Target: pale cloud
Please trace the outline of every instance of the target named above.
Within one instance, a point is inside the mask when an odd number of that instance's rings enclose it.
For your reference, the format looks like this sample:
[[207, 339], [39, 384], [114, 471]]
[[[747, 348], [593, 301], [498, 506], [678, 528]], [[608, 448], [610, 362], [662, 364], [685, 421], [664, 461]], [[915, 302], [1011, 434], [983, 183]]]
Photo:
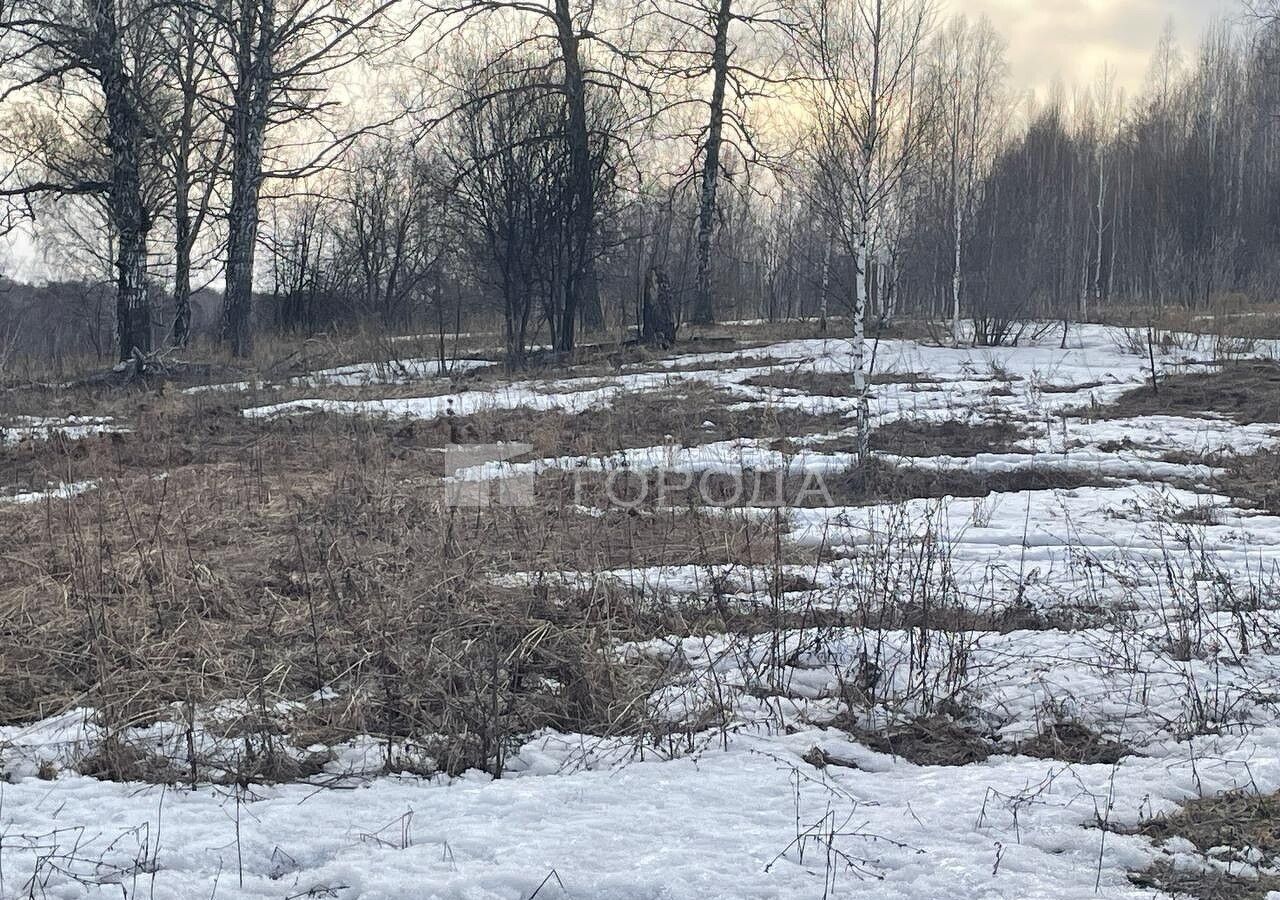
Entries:
[[1011, 77], [1017, 86], [1043, 94], [1058, 78], [1068, 87], [1094, 82], [1105, 63], [1113, 69], [1121, 86], [1130, 94], [1142, 88], [1151, 57], [1166, 23], [1172, 20], [1179, 42], [1185, 51], [1193, 48], [1206, 27], [1217, 18], [1238, 19], [1244, 6], [1240, 0], [952, 0], [943, 9], [975, 15], [986, 14], [1008, 41]]

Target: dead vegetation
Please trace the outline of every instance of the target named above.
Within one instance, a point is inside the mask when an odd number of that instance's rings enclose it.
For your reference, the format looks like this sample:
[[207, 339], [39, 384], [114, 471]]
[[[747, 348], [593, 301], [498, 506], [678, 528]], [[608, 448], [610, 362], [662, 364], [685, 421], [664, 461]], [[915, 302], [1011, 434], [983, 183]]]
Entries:
[[960, 469], [934, 469], [892, 464], [874, 459], [860, 472], [849, 472], [825, 480], [837, 505], [854, 505], [898, 501], [917, 498], [936, 499], [947, 497], [985, 497], [995, 493], [1011, 493], [1036, 490], [1074, 490], [1084, 487], [1107, 486], [1111, 481], [1093, 471], [1055, 466], [1029, 466], [1007, 471]]
[[940, 714], [916, 718], [905, 724], [882, 730], [854, 729], [853, 734], [861, 742], [877, 751], [905, 759], [915, 764], [925, 766], [962, 766], [983, 761], [996, 752], [996, 742], [973, 727], [950, 716]]
[[1087, 419], [1114, 419], [1153, 415], [1170, 415], [1194, 417], [1219, 416], [1243, 424], [1260, 423], [1280, 423], [1280, 362], [1264, 359], [1228, 360], [1206, 371], [1191, 371], [1160, 376], [1156, 392], [1148, 385], [1128, 390], [1115, 403], [1076, 410], [1075, 414]]
[[1133, 877], [1134, 883], [1203, 900], [1261, 900], [1280, 888], [1280, 876], [1256, 872], [1256, 868], [1273, 869], [1280, 861], [1280, 794], [1263, 795], [1252, 791], [1234, 791], [1214, 797], [1191, 800], [1175, 813], [1159, 816], [1125, 832], [1144, 836], [1160, 844], [1176, 838], [1190, 842], [1206, 858], [1201, 868], [1190, 868], [1163, 861]]
[[1280, 451], [1268, 448], [1251, 454], [1233, 455], [1217, 460], [1210, 460], [1210, 464], [1217, 462], [1223, 467], [1223, 471], [1214, 481], [1213, 486], [1215, 490], [1228, 496], [1245, 508], [1257, 509], [1272, 514], [1280, 514]]
[[943, 421], [900, 419], [881, 426], [871, 433], [871, 445], [873, 449], [898, 455], [917, 457], [949, 456], [956, 457], [972, 457], [984, 453], [1003, 453], [1020, 452], [1015, 444], [1031, 434], [1025, 427], [1010, 421], [969, 421], [949, 420]]
[[[857, 398], [853, 373], [845, 372], [821, 372], [808, 368], [794, 365], [787, 369], [751, 377], [741, 382], [747, 386], [780, 389], [806, 395], [841, 398]], [[869, 385], [903, 384], [910, 385], [937, 385], [937, 378], [921, 373], [888, 373], [874, 373], [866, 380]]]
[[1130, 881], [1137, 886], [1195, 900], [1266, 900], [1280, 890], [1280, 877], [1272, 875], [1250, 876], [1220, 870], [1180, 868], [1170, 861], [1160, 860], [1142, 872], [1131, 874]]
[[[3, 450], [5, 477], [18, 482], [94, 479], [98, 487], [73, 503], [53, 499], [31, 506], [0, 506], [0, 723], [30, 722], [74, 706], [91, 707], [104, 740], [76, 765], [98, 777], [168, 781], [189, 779], [274, 780], [304, 777], [324, 763], [306, 748], [367, 734], [381, 736], [386, 767], [500, 772], [508, 749], [537, 729], [645, 736], [645, 702], [661, 672], [614, 657], [613, 647], [689, 627], [687, 610], [668, 615], [660, 606], [630, 604], [610, 590], [504, 586], [503, 575], [650, 566], [784, 561], [771, 525], [696, 509], [584, 511], [550, 479], [537, 486], [541, 502], [528, 507], [451, 508], [438, 476], [435, 450], [451, 438], [449, 422], [415, 423], [326, 415], [250, 420], [214, 396], [134, 398], [129, 433], [28, 443]], [[214, 755], [202, 749], [163, 759], [129, 741], [129, 730], [189, 709], [230, 700], [239, 703], [235, 735]], [[612, 436], [626, 442], [647, 442], [668, 401], [624, 408]], [[308, 703], [306, 716], [281, 724], [276, 704], [304, 700], [322, 687], [340, 692], [343, 703]], [[606, 421], [594, 413], [575, 425], [573, 416], [545, 416], [543, 446], [559, 445], [567, 429]], [[515, 415], [487, 422], [492, 437], [521, 428]], [[772, 420], [740, 427], [777, 428]]]
[[1112, 765], [1135, 752], [1125, 744], [1105, 737], [1083, 723], [1071, 720], [1049, 723], [1035, 737], [1016, 743], [1011, 750], [1022, 755], [1082, 764], [1103, 764]]
[[[578, 412], [499, 410], [422, 422], [321, 413], [250, 420], [240, 413], [244, 395], [131, 393], [104, 401], [128, 432], [74, 440], [56, 436], [0, 448], [0, 478], [21, 485], [93, 480], [98, 488], [76, 501], [0, 510], [0, 723], [28, 722], [74, 706], [91, 707], [103, 738], [75, 766], [96, 777], [159, 781], [272, 781], [313, 777], [333, 758], [325, 748], [362, 734], [376, 737], [387, 770], [501, 773], [506, 753], [541, 727], [665, 743], [707, 725], [703, 718], [675, 725], [651, 719], [646, 701], [671, 673], [658, 663], [617, 657], [618, 645], [672, 635], [768, 636], [803, 629], [907, 629], [926, 642], [935, 637], [1077, 626], [1084, 619], [1048, 615], [1018, 602], [975, 607], [955, 594], [899, 593], [913, 575], [878, 573], [874, 560], [857, 567], [866, 577], [838, 610], [782, 600], [817, 590], [814, 581], [781, 570], [820, 556], [787, 543], [787, 505], [849, 505], [1108, 484], [1093, 473], [1050, 466], [999, 472], [927, 469], [872, 460], [863, 472], [808, 476], [771, 472], [627, 474], [650, 489], [646, 503], [600, 503], [606, 473], [549, 473], [536, 481], [537, 505], [453, 508], [447, 502], [440, 449], [450, 443], [529, 442], [532, 457], [606, 458], [618, 449], [691, 446], [749, 437], [787, 452], [803, 437], [845, 428], [843, 415], [737, 403], [733, 394], [697, 383], [679, 383], [663, 390], [620, 394], [612, 404]], [[949, 707], [960, 687], [914, 684], [910, 699], [929, 693], [924, 714], [882, 730], [849, 722], [851, 734], [875, 748], [926, 765], [965, 765], [1006, 749]], [[762, 591], [772, 603], [740, 602], [728, 583], [682, 601], [642, 596], [601, 583], [574, 584], [539, 575], [648, 567], [721, 565], [774, 568]], [[878, 430], [874, 445], [897, 454], [962, 456], [1009, 451], [1026, 432], [1008, 422], [902, 422]], [[163, 757], [129, 739], [130, 730], [172, 716], [235, 700], [217, 748]], [[1081, 726], [1061, 724], [1016, 747], [1016, 752], [1075, 762], [1107, 762], [1128, 751]], [[743, 515], [707, 507], [754, 506], [752, 499], [782, 501], [773, 515]], [[884, 702], [870, 682], [847, 696], [850, 708]], [[902, 561], [913, 573], [938, 562], [941, 549], [924, 548], [929, 557]], [[654, 480], [674, 476], [684, 485], [653, 493]], [[964, 641], [955, 641], [955, 672], [964, 672]], [[826, 557], [851, 554], [849, 548], [822, 548]], [[282, 716], [284, 701], [303, 707]], [[314, 700], [331, 689], [339, 700]], [[842, 453], [839, 441], [818, 448]]]
[[917, 499], [982, 498], [998, 493], [1045, 490], [1071, 491], [1086, 487], [1106, 487], [1114, 482], [1090, 470], [1053, 466], [1030, 466], [1004, 471], [979, 470], [964, 468], [929, 469], [872, 458], [861, 470], [798, 472], [748, 469], [728, 475], [711, 469], [682, 471], [576, 470], [543, 474], [537, 483], [551, 482], [553, 492], [573, 491], [587, 504], [614, 503], [637, 511], [673, 507], [729, 510], [744, 508], [775, 510], [785, 520], [787, 509], [872, 505]]

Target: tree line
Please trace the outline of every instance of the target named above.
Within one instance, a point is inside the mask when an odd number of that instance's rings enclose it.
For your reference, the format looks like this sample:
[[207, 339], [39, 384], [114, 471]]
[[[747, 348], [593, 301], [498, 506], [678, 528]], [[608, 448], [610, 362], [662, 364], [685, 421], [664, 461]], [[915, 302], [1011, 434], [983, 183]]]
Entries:
[[[189, 343], [197, 330], [243, 357], [264, 329], [305, 333], [370, 321], [391, 330], [460, 330], [475, 323], [499, 322], [510, 366], [522, 367], [534, 345], [567, 356], [586, 334], [670, 342], [678, 326], [743, 318], [846, 317], [857, 347], [874, 323], [913, 314], [949, 321], [954, 337], [998, 344], [1030, 316], [1084, 321], [1118, 305], [1204, 307], [1229, 294], [1270, 301], [1278, 272], [1276, 113], [1280, 111], [1280, 8], [1251, 7], [1213, 27], [1194, 51], [1182, 52], [1166, 30], [1141, 93], [1128, 98], [1105, 70], [1094, 84], [1035, 100], [1011, 82], [997, 25], [956, 16], [932, 0], [647, 0], [623, 4], [558, 0], [13, 0], [0, 8], [0, 179], [7, 228], [36, 227], [58, 261], [111, 283], [115, 352], [122, 361]], [[101, 347], [102, 292], [73, 293], [93, 325], [71, 330]], [[0, 332], [17, 342], [33, 304], [7, 304]], [[192, 297], [216, 298], [216, 314], [202, 316]]]

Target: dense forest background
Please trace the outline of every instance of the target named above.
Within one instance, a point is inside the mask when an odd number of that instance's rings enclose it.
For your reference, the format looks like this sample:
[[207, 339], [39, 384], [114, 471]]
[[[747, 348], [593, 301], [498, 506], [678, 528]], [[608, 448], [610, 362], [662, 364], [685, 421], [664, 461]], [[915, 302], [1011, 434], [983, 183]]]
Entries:
[[514, 365], [536, 344], [570, 351], [584, 332], [612, 338], [642, 334], [655, 308], [679, 322], [850, 316], [859, 330], [900, 315], [974, 324], [977, 340], [998, 342], [1026, 318], [1079, 320], [1179, 307], [1194, 310], [1275, 302], [1280, 278], [1280, 15], [1252, 5], [1209, 29], [1197, 48], [1180, 48], [1167, 29], [1140, 94], [1126, 97], [1106, 70], [1093, 83], [1035, 98], [1009, 78], [999, 25], [957, 17], [926, 0], [662, 0], [612, 7], [544, 2], [340, 3], [323, 0], [189, 0], [157, 5], [125, 0], [19, 0], [0, 12], [0, 141], [7, 228], [31, 236], [54, 278], [38, 285], [0, 279], [0, 363], [15, 355], [124, 357], [202, 341], [246, 356], [256, 333], [306, 334], [355, 328], [407, 332], [502, 331]]

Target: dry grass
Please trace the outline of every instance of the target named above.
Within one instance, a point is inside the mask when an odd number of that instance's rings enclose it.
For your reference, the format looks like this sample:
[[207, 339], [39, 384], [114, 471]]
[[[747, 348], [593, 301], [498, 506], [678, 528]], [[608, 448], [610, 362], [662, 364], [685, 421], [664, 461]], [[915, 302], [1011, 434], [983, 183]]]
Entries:
[[920, 498], [937, 499], [948, 497], [985, 497], [995, 493], [1011, 493], [1036, 490], [1074, 490], [1083, 487], [1102, 487], [1111, 483], [1107, 479], [1087, 470], [1056, 467], [1030, 467], [1004, 472], [961, 469], [936, 470], [892, 465], [873, 459], [863, 470], [829, 478], [826, 482], [837, 505], [856, 505], [889, 502]]
[[[540, 727], [668, 742], [681, 727], [651, 720], [646, 701], [669, 674], [655, 663], [619, 659], [618, 644], [668, 635], [777, 633], [785, 629], [867, 627], [962, 633], [1063, 626], [1019, 605], [973, 611], [957, 597], [884, 599], [871, 586], [849, 611], [754, 609], [733, 602], [726, 584], [680, 603], [541, 575], [657, 566], [733, 564], [774, 568], [815, 559], [786, 542], [786, 514], [747, 516], [706, 508], [707, 501], [736, 506], [740, 479], [718, 476], [633, 509], [594, 504], [604, 476], [541, 476], [534, 506], [453, 509], [445, 501], [441, 448], [450, 443], [528, 442], [536, 456], [600, 457], [629, 447], [688, 446], [747, 436], [786, 450], [798, 437], [840, 430], [844, 417], [758, 405], [735, 410], [732, 396], [707, 386], [686, 385], [619, 397], [613, 407], [576, 413], [497, 410], [449, 420], [417, 421], [311, 414], [262, 421], [243, 418], [242, 405], [316, 392], [307, 386], [241, 394], [60, 392], [51, 410], [47, 391], [12, 392], [33, 411], [113, 415], [130, 432], [73, 441], [57, 438], [0, 449], [0, 479], [31, 489], [51, 481], [97, 481], [97, 489], [76, 499], [0, 510], [0, 722], [27, 722], [76, 705], [93, 708], [106, 736], [78, 765], [99, 777], [169, 781], [208, 778], [245, 781], [302, 778], [319, 771], [329, 756], [306, 748], [372, 734], [385, 744], [386, 767], [501, 772], [506, 752]], [[807, 494], [808, 502], [846, 504], [1106, 484], [1093, 474], [1050, 468], [1005, 473], [935, 472], [873, 461], [866, 471], [827, 477], [828, 495]], [[239, 704], [218, 727], [230, 754], [162, 760], [128, 741], [128, 728], [230, 699]], [[874, 746], [930, 764], [962, 764], [984, 758], [995, 744], [954, 717], [933, 716], [883, 733], [856, 731]], [[965, 455], [1008, 448], [1020, 433], [1004, 425], [897, 423], [878, 432], [877, 445], [900, 453]], [[458, 389], [444, 380], [396, 388], [324, 388], [328, 395], [357, 398]], [[272, 367], [285, 374], [343, 362], [345, 352], [317, 345], [314, 353]], [[1056, 732], [1044, 752], [1097, 754], [1110, 748]], [[769, 596], [809, 591], [813, 584], [780, 576], [768, 585]], [[303, 701], [305, 710], [284, 722], [275, 710], [279, 700]], [[784, 497], [800, 495], [805, 485], [795, 477], [782, 479]], [[321, 687], [337, 688], [337, 701], [310, 700]], [[753, 473], [771, 486], [776, 473]]]
[[1130, 875], [1130, 881], [1137, 886], [1195, 900], [1266, 900], [1280, 889], [1280, 877], [1266, 875], [1255, 878], [1237, 874], [1207, 869], [1189, 870], [1178, 868], [1173, 863], [1161, 860], [1142, 872]]
[[1223, 466], [1224, 473], [1213, 481], [1213, 489], [1230, 497], [1240, 505], [1274, 514], [1280, 512], [1280, 449], [1263, 449], [1251, 454], [1227, 456], [1223, 458], [1205, 460], [1210, 464]]
[[[841, 372], [819, 372], [793, 365], [790, 369], [751, 377], [743, 381], [743, 385], [793, 391], [809, 395], [842, 398], [856, 398], [859, 393], [855, 390], [853, 374]], [[867, 380], [870, 385], [902, 384], [913, 385], [933, 385], [938, 383], [936, 378], [920, 373], [876, 373]]]
[[[1176, 838], [1190, 841], [1201, 853], [1224, 859], [1222, 847], [1235, 854], [1243, 854], [1246, 850], [1260, 854], [1261, 867], [1274, 867], [1280, 860], [1280, 794], [1263, 795], [1247, 791], [1235, 791], [1215, 797], [1192, 800], [1175, 813], [1158, 817], [1127, 832], [1142, 835], [1160, 843]], [[1206, 900], [1262, 900], [1272, 891], [1280, 890], [1280, 877], [1269, 875], [1253, 877], [1227, 873], [1208, 866], [1202, 871], [1176, 868], [1165, 862], [1133, 877], [1137, 883]], [[1239, 871], [1241, 860], [1237, 859], [1234, 868]]]
[[1165, 376], [1160, 379], [1157, 392], [1148, 385], [1127, 391], [1113, 404], [1078, 411], [1084, 418], [1109, 419], [1151, 415], [1171, 415], [1190, 416], [1219, 415], [1243, 424], [1280, 422], [1280, 363], [1271, 360], [1252, 359], [1227, 362], [1209, 372], [1193, 372]]
[[[614, 656], [618, 643], [726, 625], [723, 608], [669, 610], [599, 589], [556, 587], [536, 573], [722, 562], [760, 565], [790, 561], [773, 525], [695, 508], [587, 513], [555, 477], [540, 480], [538, 504], [527, 508], [450, 509], [439, 478], [439, 448], [453, 437], [449, 422], [403, 422], [319, 414], [264, 421], [246, 419], [220, 395], [132, 395], [110, 399], [110, 409], [133, 431], [79, 440], [34, 441], [0, 451], [5, 479], [31, 486], [51, 480], [97, 480], [98, 488], [72, 501], [50, 500], [31, 506], [0, 506], [0, 723], [27, 722], [77, 705], [94, 708], [107, 739], [80, 763], [83, 770], [103, 777], [173, 779], [190, 772], [245, 779], [301, 777], [314, 768], [294, 747], [370, 734], [386, 736], [388, 766], [409, 766], [392, 746], [434, 734], [425, 755], [450, 772], [476, 766], [499, 772], [507, 749], [538, 728], [638, 736], [650, 734], [645, 702], [661, 672]], [[481, 441], [509, 436], [559, 451], [652, 443], [658, 430], [703, 440], [702, 416], [711, 415], [721, 428], [780, 434], [795, 421], [715, 412], [721, 398], [707, 393], [700, 402], [674, 403], [670, 397], [626, 399], [615, 414], [593, 411], [581, 417], [516, 411], [455, 423]], [[241, 716], [234, 758], [159, 761], [123, 739], [130, 727], [173, 715], [173, 709], [237, 698], [254, 713]], [[323, 685], [339, 688], [345, 702], [320, 706], [283, 734], [271, 711], [278, 700], [303, 700]], [[529, 572], [534, 588], [510, 586], [500, 578]]]
[[1011, 421], [966, 422], [953, 420], [939, 422], [902, 419], [881, 426], [871, 434], [871, 445], [873, 449], [905, 456], [928, 457], [943, 455], [957, 457], [972, 457], [982, 453], [1002, 453], [1017, 452], [1016, 443], [1030, 435], [1026, 428]]
[[1062, 760], [1066, 762], [1084, 764], [1113, 764], [1134, 753], [1133, 749], [1123, 743], [1106, 738], [1082, 723], [1073, 720], [1047, 724], [1040, 733], [1033, 738], [1019, 742], [1013, 746], [1012, 751], [1019, 754], [1038, 758]]
[[972, 727], [946, 715], [936, 715], [915, 719], [903, 725], [884, 730], [853, 729], [853, 733], [858, 740], [877, 751], [905, 759], [918, 765], [941, 766], [962, 766], [983, 761], [997, 751], [995, 742]]
[[1178, 305], [1167, 305], [1155, 311], [1148, 305], [1122, 306], [1109, 306], [1101, 311], [1102, 323], [1144, 330], [1151, 324], [1158, 331], [1252, 340], [1280, 338], [1280, 305], [1259, 303], [1244, 295], [1226, 294], [1214, 297], [1206, 309], [1193, 309]]

